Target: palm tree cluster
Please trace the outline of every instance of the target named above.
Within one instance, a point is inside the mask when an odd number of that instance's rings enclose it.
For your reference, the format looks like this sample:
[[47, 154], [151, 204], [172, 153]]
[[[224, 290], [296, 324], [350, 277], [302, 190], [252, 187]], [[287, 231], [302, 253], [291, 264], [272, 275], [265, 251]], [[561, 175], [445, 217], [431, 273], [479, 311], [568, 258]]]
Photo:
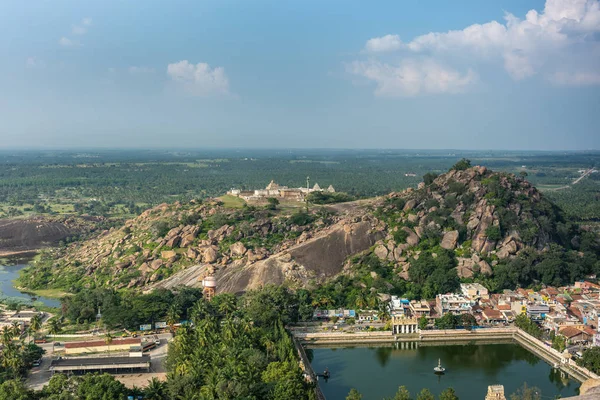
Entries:
[[0, 356], [0, 383], [10, 379], [14, 379], [23, 377], [28, 367], [43, 354], [44, 350], [34, 344], [31, 343], [31, 336], [41, 328], [41, 317], [38, 315], [32, 319], [30, 326], [23, 330], [23, 325], [15, 321], [10, 325], [4, 326], [0, 332], [0, 342], [2, 345], [2, 352]]
[[[167, 363], [169, 374], [167, 386], [169, 398], [213, 400], [239, 398], [284, 399], [311, 399], [315, 391], [303, 379], [292, 339], [284, 327], [288, 307], [286, 295], [281, 293], [279, 289], [267, 288], [262, 290], [271, 293], [249, 293], [238, 302], [234, 296], [226, 294], [216, 296], [211, 302], [200, 300], [191, 311], [192, 325], [179, 328], [170, 348]], [[271, 309], [283, 310], [281, 315], [260, 315], [261, 310], [269, 311], [265, 301], [272, 302]]]

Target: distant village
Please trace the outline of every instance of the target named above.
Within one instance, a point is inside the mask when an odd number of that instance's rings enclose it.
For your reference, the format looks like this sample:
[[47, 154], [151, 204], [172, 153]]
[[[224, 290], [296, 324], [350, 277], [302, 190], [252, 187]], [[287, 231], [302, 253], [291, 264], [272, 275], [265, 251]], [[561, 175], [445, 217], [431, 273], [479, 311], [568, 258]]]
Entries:
[[[580, 281], [570, 286], [557, 288], [549, 287], [536, 291], [529, 289], [506, 290], [500, 294], [490, 294], [487, 288], [478, 283], [461, 283], [460, 293], [438, 294], [434, 301], [410, 300], [394, 296], [385, 296], [388, 301], [389, 313], [391, 317], [393, 334], [419, 333], [419, 318], [426, 317], [430, 325], [437, 319], [448, 313], [456, 315], [471, 314], [480, 326], [503, 326], [513, 322], [517, 316], [524, 314], [539, 324], [541, 328], [563, 336], [566, 340], [567, 345], [581, 345], [600, 346], [599, 318], [600, 314], [600, 285], [587, 281]], [[351, 318], [361, 323], [378, 321], [380, 313], [375, 310], [315, 310], [313, 318], [319, 320], [335, 318], [340, 321]]]
[[312, 188], [309, 187], [307, 178], [307, 187], [291, 188], [277, 184], [273, 180], [263, 189], [248, 190], [234, 189], [229, 190], [227, 194], [241, 198], [247, 201], [260, 201], [269, 198], [276, 198], [280, 200], [300, 201], [304, 201], [307, 195], [314, 192], [320, 192], [335, 193], [335, 188], [331, 185], [326, 189], [321, 188], [317, 182]]

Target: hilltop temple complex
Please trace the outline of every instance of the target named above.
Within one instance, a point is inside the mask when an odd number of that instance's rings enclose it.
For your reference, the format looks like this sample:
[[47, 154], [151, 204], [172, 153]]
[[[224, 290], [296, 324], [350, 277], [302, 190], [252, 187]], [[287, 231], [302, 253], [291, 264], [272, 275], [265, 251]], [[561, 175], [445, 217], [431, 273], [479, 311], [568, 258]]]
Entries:
[[304, 201], [307, 194], [315, 192], [320, 192], [335, 193], [335, 188], [331, 185], [326, 189], [322, 189], [316, 182], [312, 188], [308, 187], [290, 188], [286, 186], [281, 186], [272, 180], [264, 189], [248, 190], [232, 189], [226, 193], [229, 195], [239, 197], [247, 201], [260, 201], [270, 197], [277, 198], [281, 200]]

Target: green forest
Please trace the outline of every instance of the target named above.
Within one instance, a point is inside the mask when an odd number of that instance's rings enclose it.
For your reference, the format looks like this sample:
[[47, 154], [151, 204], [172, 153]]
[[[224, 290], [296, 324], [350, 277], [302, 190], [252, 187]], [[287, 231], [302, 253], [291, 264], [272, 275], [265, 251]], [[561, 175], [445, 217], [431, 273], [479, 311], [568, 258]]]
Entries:
[[[551, 153], [545, 152], [361, 150], [282, 150], [144, 151], [107, 150], [90, 152], [80, 151], [43, 151], [0, 152], [0, 218], [34, 214], [71, 213], [110, 216], [129, 216], [137, 214], [151, 206], [166, 202], [220, 196], [232, 188], [248, 189], [263, 188], [272, 180], [290, 187], [305, 187], [307, 175], [312, 183], [319, 183], [321, 187], [334, 186], [338, 192], [348, 193], [344, 200], [377, 196], [415, 186], [421, 181], [423, 174], [444, 172], [461, 157], [470, 158], [474, 164], [481, 164], [493, 169], [526, 175], [528, 180], [541, 188], [573, 218], [596, 221], [600, 213], [600, 200], [599, 196], [600, 174], [592, 174], [577, 185], [563, 189], [579, 176], [579, 170], [596, 167], [600, 164], [600, 153], [594, 152]], [[332, 200], [317, 198], [315, 203], [324, 204]]]

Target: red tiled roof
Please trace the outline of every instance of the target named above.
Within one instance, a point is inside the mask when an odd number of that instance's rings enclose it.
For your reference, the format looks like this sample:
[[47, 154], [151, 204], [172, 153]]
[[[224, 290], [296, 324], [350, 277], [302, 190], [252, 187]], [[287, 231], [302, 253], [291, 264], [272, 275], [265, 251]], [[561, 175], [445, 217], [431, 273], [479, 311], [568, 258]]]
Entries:
[[588, 326], [584, 327], [584, 332], [591, 336], [594, 336], [597, 332], [595, 330]]
[[583, 318], [581, 313], [580, 310], [575, 307], [571, 306], [567, 309], [570, 313], [581, 321], [583, 321]]
[[488, 320], [489, 319], [503, 319], [504, 317], [502, 313], [500, 311], [489, 308], [485, 308], [482, 312]]
[[504, 311], [511, 310], [511, 306], [508, 304], [500, 304], [497, 306], [498, 310]]
[[[87, 347], [96, 347], [105, 346], [108, 344], [103, 340], [98, 340], [96, 341], [91, 341], [75, 342], [65, 343], [65, 348], [68, 349]], [[127, 338], [125, 339], [117, 339], [113, 340], [110, 344], [111, 346], [126, 345], [141, 345], [141, 338]]]
[[587, 333], [581, 330], [574, 327], [568, 326], [569, 327], [559, 328], [559, 333], [567, 338], [571, 338], [582, 334], [587, 335], [589, 335]]
[[545, 291], [547, 295], [551, 296], [554, 295], [558, 295], [559, 293], [557, 289], [553, 287], [548, 287], [541, 291]]

